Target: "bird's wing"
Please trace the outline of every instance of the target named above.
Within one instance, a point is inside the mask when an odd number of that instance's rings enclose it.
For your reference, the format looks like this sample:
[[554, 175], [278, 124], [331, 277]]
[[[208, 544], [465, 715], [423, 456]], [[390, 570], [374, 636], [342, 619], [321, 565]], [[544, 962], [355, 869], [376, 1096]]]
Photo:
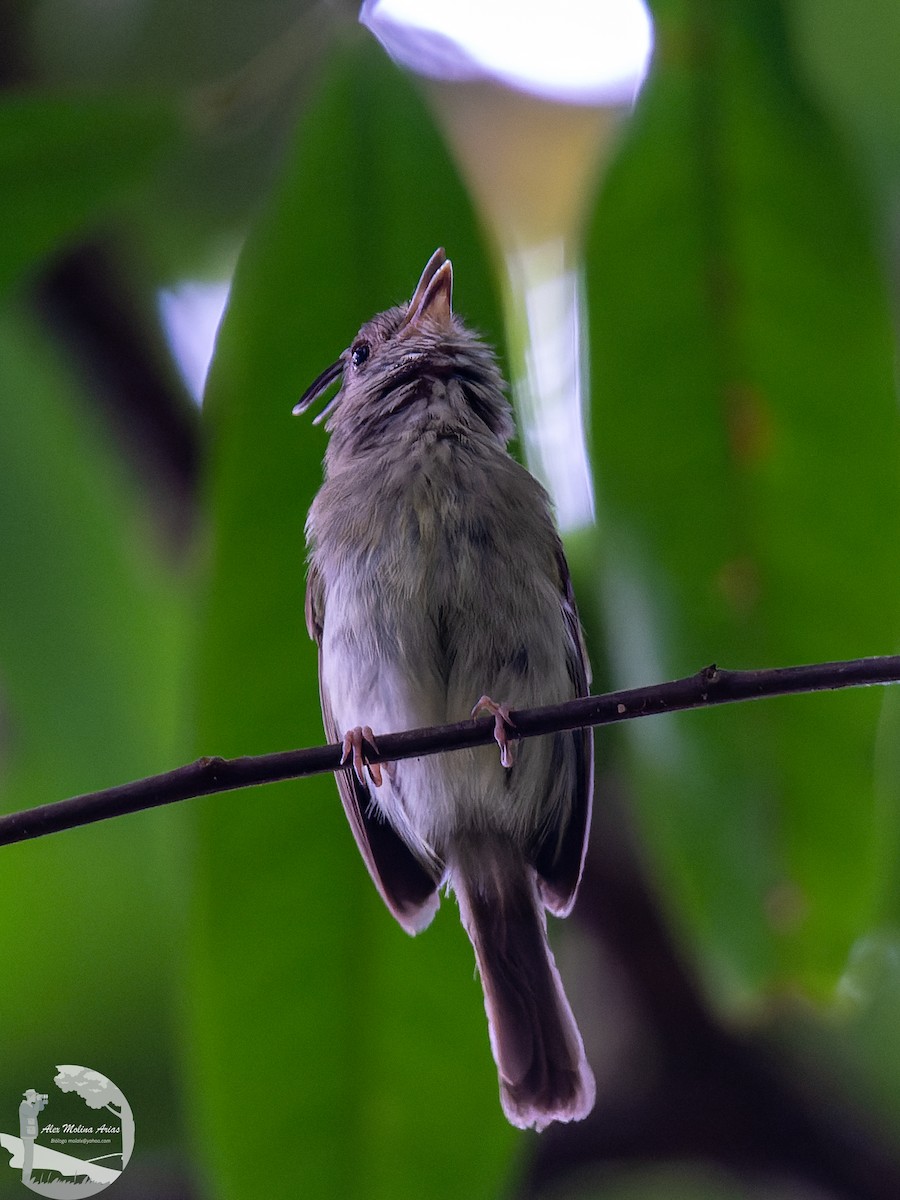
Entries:
[[[568, 820], [562, 829], [549, 833], [538, 847], [535, 862], [540, 882], [541, 896], [547, 908], [559, 917], [567, 915], [574, 903], [582, 872], [590, 827], [593, 787], [593, 740], [591, 727], [555, 735], [559, 739], [570, 739], [574, 750], [575, 766]], [[590, 668], [574, 597], [567, 561], [560, 544], [557, 554], [560, 600], [567, 630], [566, 663], [574, 697], [589, 695]]]
[[[375, 884], [390, 911], [405, 930], [411, 934], [419, 932], [429, 924], [438, 906], [440, 876], [423, 865], [383, 817], [372, 800], [368, 787], [360, 782], [350, 767], [335, 772], [340, 797], [358, 847]], [[322, 662], [322, 639], [324, 604], [324, 590], [320, 574], [312, 562], [309, 568], [306, 597], [306, 621], [309, 634], [319, 648], [320, 699], [326, 735], [330, 743], [341, 742], [345, 731], [337, 729], [323, 679]]]

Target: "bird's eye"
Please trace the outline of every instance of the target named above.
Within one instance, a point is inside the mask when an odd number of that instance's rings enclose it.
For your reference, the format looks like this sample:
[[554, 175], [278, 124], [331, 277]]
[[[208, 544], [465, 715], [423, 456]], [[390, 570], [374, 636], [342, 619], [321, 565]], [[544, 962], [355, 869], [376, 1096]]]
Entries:
[[353, 366], [358, 369], [369, 359], [370, 349], [368, 343], [364, 341], [360, 341], [353, 346], [351, 352], [351, 362]]

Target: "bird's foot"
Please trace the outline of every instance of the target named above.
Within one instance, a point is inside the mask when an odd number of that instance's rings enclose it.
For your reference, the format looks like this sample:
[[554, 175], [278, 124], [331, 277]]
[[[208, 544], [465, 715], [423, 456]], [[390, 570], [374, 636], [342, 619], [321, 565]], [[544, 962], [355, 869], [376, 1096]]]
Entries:
[[495, 717], [494, 738], [500, 749], [500, 755], [501, 765], [506, 768], [512, 768], [514, 760], [514, 744], [510, 742], [507, 732], [507, 727], [514, 728], [514, 723], [510, 716], [509, 706], [505, 704], [498, 704], [487, 695], [483, 695], [474, 706], [471, 713], [473, 719], [477, 718], [481, 713], [487, 713]]
[[383, 780], [381, 764], [367, 762], [364, 746], [365, 742], [378, 754], [378, 747], [371, 726], [358, 726], [345, 732], [343, 739], [341, 765], [351, 763], [354, 773], [361, 784], [366, 785], [365, 772], [367, 771], [375, 787], [381, 787]]

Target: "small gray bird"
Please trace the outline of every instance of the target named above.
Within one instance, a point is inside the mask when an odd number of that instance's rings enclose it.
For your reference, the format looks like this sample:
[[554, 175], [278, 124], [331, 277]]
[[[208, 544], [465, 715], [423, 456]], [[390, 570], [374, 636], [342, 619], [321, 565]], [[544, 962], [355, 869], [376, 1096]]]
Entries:
[[[594, 1079], [547, 940], [545, 910], [564, 917], [573, 906], [582, 871], [591, 810], [593, 755], [589, 729], [509, 741], [509, 710], [552, 704], [588, 694], [589, 670], [563, 549], [542, 486], [505, 450], [514, 428], [495, 356], [451, 311], [452, 265], [441, 248], [430, 258], [409, 304], [384, 311], [362, 327], [352, 344], [309, 388], [294, 411], [303, 412], [340, 378], [342, 386], [320, 416], [330, 434], [321, 486], [308, 516], [309, 565], [306, 613], [309, 634], [318, 643], [321, 705], [327, 737], [343, 743], [345, 768], [336, 775], [343, 806], [372, 879], [394, 917], [412, 935], [427, 927], [437, 910], [441, 884], [452, 887], [476, 955], [505, 1114], [522, 1129], [585, 1117], [595, 1103]], [[464, 720], [484, 710], [493, 714], [500, 755], [486, 747], [384, 764], [367, 764], [365, 744], [377, 748], [373, 728], [385, 733]]]

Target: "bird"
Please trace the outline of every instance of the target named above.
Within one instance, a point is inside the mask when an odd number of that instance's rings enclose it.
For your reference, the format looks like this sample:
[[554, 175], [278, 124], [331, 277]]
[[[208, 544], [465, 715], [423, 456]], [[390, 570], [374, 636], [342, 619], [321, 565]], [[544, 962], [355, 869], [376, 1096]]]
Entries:
[[[515, 426], [495, 352], [452, 311], [453, 266], [442, 247], [431, 256], [408, 303], [389, 308], [363, 325], [348, 348], [306, 390], [293, 412], [304, 413], [339, 380], [338, 390], [316, 418], [329, 432], [321, 485], [308, 513], [306, 624], [319, 650], [319, 685], [323, 722], [330, 741], [342, 743], [342, 765], [336, 774], [341, 801], [363, 860], [385, 904], [405, 931], [416, 935], [432, 921], [443, 890], [453, 893], [474, 950], [505, 1116], [515, 1127], [537, 1129], [586, 1117], [595, 1103], [595, 1080], [546, 935], [546, 913], [569, 915], [582, 877], [592, 807], [593, 745], [590, 728], [516, 740], [513, 710], [558, 703], [589, 694], [590, 670], [566, 560], [546, 490], [507, 450]], [[483, 713], [492, 715], [498, 751], [489, 745], [388, 763], [370, 762], [379, 734], [465, 720]]]

